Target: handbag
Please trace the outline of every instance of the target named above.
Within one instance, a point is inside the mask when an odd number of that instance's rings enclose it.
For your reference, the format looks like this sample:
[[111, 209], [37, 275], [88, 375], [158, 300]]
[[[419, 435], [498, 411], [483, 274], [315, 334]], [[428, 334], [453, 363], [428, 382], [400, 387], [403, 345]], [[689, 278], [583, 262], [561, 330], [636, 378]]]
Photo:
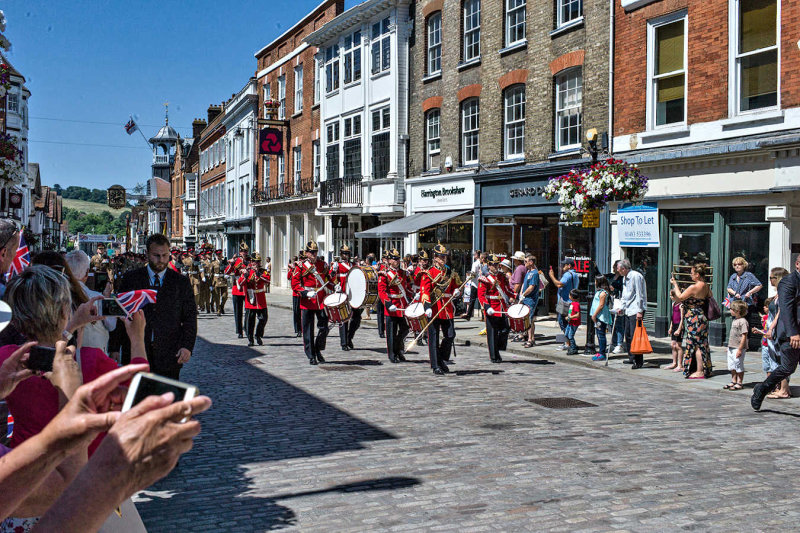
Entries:
[[557, 302], [556, 309], [556, 313], [560, 315], [564, 315], [565, 316], [569, 314], [569, 303], [566, 301], [559, 299]]
[[550, 282], [549, 281], [545, 275], [544, 276], [541, 270], [539, 270], [539, 287], [540, 291], [542, 291], [547, 288]]
[[704, 311], [706, 315], [707, 320], [715, 320], [721, 317], [722, 314], [719, 305], [713, 296], [709, 295], [707, 299]]
[[645, 328], [642, 319], [638, 319], [636, 329], [635, 329], [631, 343], [630, 353], [638, 355], [653, 353], [653, 350], [651, 345]]

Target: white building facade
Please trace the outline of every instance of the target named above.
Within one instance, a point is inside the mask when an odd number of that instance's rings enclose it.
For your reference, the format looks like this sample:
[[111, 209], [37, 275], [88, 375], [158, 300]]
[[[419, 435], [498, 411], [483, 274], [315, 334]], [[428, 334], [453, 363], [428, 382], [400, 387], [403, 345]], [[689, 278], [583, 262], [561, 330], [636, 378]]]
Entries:
[[408, 51], [411, 25], [408, 0], [368, 0], [344, 12], [307, 37], [306, 41], [319, 48], [317, 58], [318, 100], [320, 104], [320, 132], [316, 157], [320, 162], [320, 184], [317, 212], [325, 217], [325, 233], [329, 238], [331, 255], [337, 255], [342, 245], [348, 244], [360, 258], [391, 246], [404, 250], [403, 239], [359, 238], [359, 233], [404, 216], [408, 137]]

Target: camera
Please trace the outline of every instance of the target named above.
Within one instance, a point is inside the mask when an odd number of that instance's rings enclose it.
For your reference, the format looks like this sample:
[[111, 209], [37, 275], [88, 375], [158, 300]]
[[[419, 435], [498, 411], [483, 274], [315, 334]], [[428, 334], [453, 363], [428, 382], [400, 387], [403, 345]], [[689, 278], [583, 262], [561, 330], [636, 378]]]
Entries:
[[127, 317], [128, 315], [126, 311], [122, 307], [117, 300], [113, 297], [109, 298], [105, 298], [100, 301], [100, 312], [101, 316], [108, 317]]
[[45, 372], [49, 372], [53, 370], [53, 363], [56, 351], [55, 348], [37, 346], [33, 346], [30, 350], [28, 359], [26, 363], [27, 368], [33, 371]]

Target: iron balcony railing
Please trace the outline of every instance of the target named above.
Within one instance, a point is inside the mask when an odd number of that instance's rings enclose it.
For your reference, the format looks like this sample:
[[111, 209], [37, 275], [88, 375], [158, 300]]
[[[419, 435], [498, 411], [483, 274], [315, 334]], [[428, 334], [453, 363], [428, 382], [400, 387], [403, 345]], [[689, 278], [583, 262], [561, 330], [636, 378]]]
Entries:
[[295, 199], [310, 196], [314, 191], [314, 180], [311, 178], [303, 178], [303, 179], [270, 185], [266, 188], [262, 189], [255, 187], [251, 190], [251, 203], [254, 205], [289, 199]]
[[362, 206], [362, 176], [353, 176], [355, 177], [338, 178], [327, 180], [320, 183], [320, 201], [321, 207], [338, 207], [345, 205]]

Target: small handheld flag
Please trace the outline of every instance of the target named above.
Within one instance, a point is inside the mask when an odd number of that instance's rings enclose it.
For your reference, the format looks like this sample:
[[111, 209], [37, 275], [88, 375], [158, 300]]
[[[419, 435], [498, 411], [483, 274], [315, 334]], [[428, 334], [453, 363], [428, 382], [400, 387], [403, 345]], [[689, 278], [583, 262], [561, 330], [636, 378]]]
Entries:
[[133, 133], [137, 131], [138, 127], [133, 119], [131, 118], [125, 125], [125, 130], [128, 135], [132, 135]]
[[121, 307], [127, 312], [129, 316], [135, 313], [149, 303], [156, 304], [156, 299], [157, 291], [150, 289], [141, 289], [118, 294], [116, 298]]
[[31, 259], [29, 249], [24, 240], [24, 236], [20, 233], [20, 239], [19, 246], [11, 265], [9, 272], [9, 278], [19, 274], [30, 264]]

